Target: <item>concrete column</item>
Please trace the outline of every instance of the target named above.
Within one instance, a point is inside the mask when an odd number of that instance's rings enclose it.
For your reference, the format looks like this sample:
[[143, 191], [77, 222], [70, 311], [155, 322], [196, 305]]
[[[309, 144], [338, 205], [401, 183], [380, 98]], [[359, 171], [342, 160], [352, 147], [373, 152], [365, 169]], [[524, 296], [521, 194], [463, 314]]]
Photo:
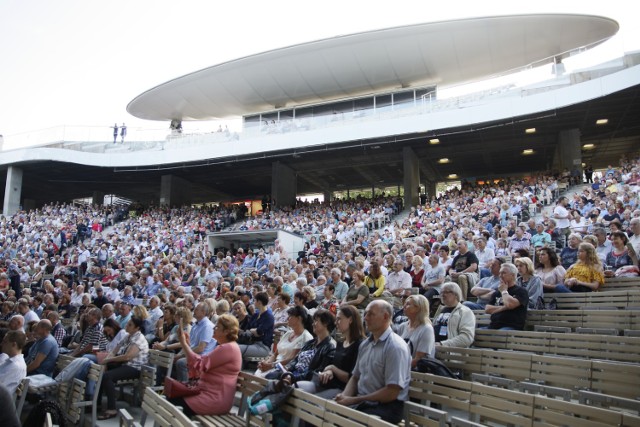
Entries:
[[190, 205], [192, 200], [191, 183], [184, 179], [171, 175], [163, 175], [161, 178], [160, 205], [161, 206], [177, 207], [185, 205]]
[[101, 206], [105, 203], [104, 202], [105, 193], [100, 191], [93, 191], [92, 196], [92, 204], [95, 205]]
[[425, 183], [425, 187], [427, 196], [427, 200], [432, 200], [436, 195], [436, 182], [434, 181], [426, 181]]
[[324, 200], [325, 202], [329, 202], [333, 201], [333, 192], [329, 191], [325, 191], [323, 192]]
[[572, 172], [577, 169], [582, 177], [582, 171], [581, 142], [579, 129], [570, 129], [561, 131], [558, 136], [558, 160], [557, 164], [560, 171], [562, 171], [566, 168]]
[[7, 170], [3, 210], [3, 215], [8, 216], [12, 215], [18, 211], [20, 207], [21, 192], [22, 188], [23, 173], [23, 169], [13, 166], [9, 166]]
[[420, 174], [419, 161], [414, 152], [410, 147], [403, 147], [403, 154], [404, 184], [404, 205], [406, 209], [412, 206], [416, 206], [419, 202], [419, 196]]
[[295, 205], [297, 193], [297, 174], [292, 168], [278, 161], [272, 164], [272, 175], [271, 198], [273, 207], [291, 206]]

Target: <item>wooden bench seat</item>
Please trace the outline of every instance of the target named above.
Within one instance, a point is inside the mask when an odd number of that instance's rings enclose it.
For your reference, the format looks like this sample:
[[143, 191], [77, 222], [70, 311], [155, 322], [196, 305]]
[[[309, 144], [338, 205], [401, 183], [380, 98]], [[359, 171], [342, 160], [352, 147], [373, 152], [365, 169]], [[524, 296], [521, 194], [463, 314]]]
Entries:
[[508, 337], [510, 337], [509, 331], [494, 330], [482, 329], [476, 329], [475, 334], [473, 346], [482, 348], [503, 349], [507, 349], [508, 341]]
[[[572, 390], [573, 397], [577, 399], [577, 392], [584, 389], [626, 398], [635, 399], [640, 397], [640, 364], [598, 360], [591, 360], [583, 358], [547, 355], [534, 355], [520, 352], [472, 349], [464, 349], [466, 354], [473, 353], [475, 359], [482, 361], [479, 369], [476, 365], [473, 369], [456, 364], [452, 366], [463, 369], [465, 378], [471, 378], [472, 373], [488, 374], [521, 382], [528, 382]], [[460, 359], [461, 349], [437, 347], [436, 352], [436, 357], [448, 366]]]
[[471, 382], [467, 381], [454, 379], [425, 373], [412, 372], [410, 385], [409, 396], [412, 400], [419, 402], [423, 405], [428, 406], [438, 405], [439, 408], [444, 411], [457, 411], [468, 412], [469, 408], [471, 392]]
[[544, 298], [546, 303], [548, 303], [555, 299], [557, 305], [557, 309], [563, 310], [570, 309], [580, 309], [586, 306], [595, 307], [600, 306], [613, 307], [617, 309], [625, 309], [630, 306], [633, 306], [640, 296], [640, 286], [635, 288], [609, 290], [605, 284], [603, 291], [599, 292], [561, 293], [545, 294]]
[[606, 278], [604, 283], [603, 289], [610, 290], [636, 290], [640, 289], [640, 278], [636, 277], [621, 277], [619, 278]]
[[583, 314], [582, 310], [576, 309], [572, 310], [570, 309], [564, 310], [529, 310], [527, 314], [527, 319], [526, 323], [528, 329], [532, 329], [534, 325], [540, 325], [562, 327], [568, 327], [575, 331], [575, 328], [583, 326]]
[[214, 427], [231, 426], [243, 427], [249, 425], [261, 427], [269, 427], [271, 423], [271, 414], [267, 414], [260, 416], [255, 416], [250, 414], [246, 407], [246, 399], [263, 388], [267, 383], [268, 380], [243, 372], [238, 375], [237, 390], [241, 393], [240, 403], [237, 414], [230, 413], [223, 415], [199, 416], [195, 417], [195, 420], [204, 426]]
[[552, 356], [536, 356], [531, 359], [530, 376], [531, 382], [549, 386], [570, 389], [576, 397], [579, 389], [589, 389], [591, 385], [591, 361], [587, 360], [572, 358]]
[[445, 427], [447, 424], [447, 412], [417, 404], [409, 401], [404, 403], [404, 419], [406, 427], [414, 426], [435, 427]]
[[464, 378], [469, 379], [472, 372], [481, 372], [483, 350], [479, 349], [447, 347], [437, 346], [436, 351], [439, 360], [441, 360], [447, 367], [453, 371], [462, 373]]
[[579, 402], [583, 404], [605, 408], [623, 412], [636, 416], [640, 416], [640, 400], [630, 399], [589, 391], [581, 390], [579, 393]]
[[480, 372], [485, 374], [512, 379], [518, 381], [524, 381], [530, 378], [532, 355], [524, 353], [502, 351], [484, 350], [482, 356], [482, 364]]
[[589, 427], [612, 426], [618, 426], [622, 424], [622, 414], [617, 412], [601, 408], [593, 408], [585, 405], [539, 396], [535, 396], [533, 410], [533, 421], [534, 425], [554, 426], [572, 426]]
[[507, 350], [520, 351], [539, 353], [547, 352], [548, 348], [549, 333], [530, 331], [503, 331], [507, 333]]
[[398, 427], [393, 424], [387, 422], [377, 417], [369, 415], [346, 406], [341, 405], [331, 400], [327, 400], [322, 418], [323, 418], [322, 427]]
[[298, 389], [295, 389], [289, 399], [280, 407], [281, 411], [289, 415], [292, 421], [291, 425], [296, 426], [301, 420], [315, 426], [322, 426], [324, 419], [325, 407], [328, 401], [316, 396]]
[[[447, 404], [446, 395], [459, 395], [459, 390], [465, 390], [465, 398], [469, 399], [463, 407], [457, 405], [455, 416], [443, 406], [439, 411], [414, 402], [406, 402], [405, 407], [405, 426], [443, 426], [445, 418], [451, 426], [469, 426], [474, 427], [482, 425], [503, 426], [600, 426], [631, 426], [639, 418], [633, 413], [623, 413], [600, 407], [593, 407], [583, 404], [536, 394], [530, 394], [463, 380], [452, 380], [429, 374], [419, 374], [421, 394], [442, 396], [443, 405]], [[413, 378], [416, 373], [412, 373], [412, 384]], [[453, 387], [447, 389], [448, 384]]]
[[526, 393], [559, 399], [567, 401], [571, 401], [573, 392], [569, 389], [559, 387], [555, 387], [547, 385], [527, 382], [521, 382], [516, 384], [515, 389]]
[[197, 425], [180, 410], [151, 388], [146, 388], [142, 402], [142, 410], [154, 421], [154, 425], [164, 427], [196, 427]]
[[532, 426], [534, 396], [519, 392], [506, 390], [477, 383], [473, 383], [469, 409], [470, 419], [475, 422], [484, 423], [492, 422], [503, 425], [507, 425], [527, 427]]
[[[550, 332], [526, 331], [500, 331], [477, 329], [475, 336], [474, 347], [483, 348], [496, 348], [496, 342], [506, 341], [506, 350], [528, 352], [540, 354], [576, 357], [588, 359], [599, 359], [635, 363], [640, 361], [640, 336], [624, 336], [597, 334], [562, 333]], [[495, 340], [491, 338], [492, 334], [496, 336]]]
[[593, 360], [592, 363], [591, 385], [590, 389], [593, 391], [631, 399], [640, 399], [640, 364], [600, 361]]

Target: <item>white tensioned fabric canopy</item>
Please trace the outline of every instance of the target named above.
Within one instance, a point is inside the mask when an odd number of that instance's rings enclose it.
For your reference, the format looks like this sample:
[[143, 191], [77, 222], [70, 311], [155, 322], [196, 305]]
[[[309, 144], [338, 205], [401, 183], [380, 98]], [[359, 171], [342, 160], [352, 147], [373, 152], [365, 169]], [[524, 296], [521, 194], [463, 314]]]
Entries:
[[457, 84], [507, 72], [550, 58], [564, 58], [577, 49], [592, 47], [615, 35], [619, 28], [617, 22], [605, 17], [571, 14], [537, 14], [533, 15], [498, 16], [419, 24], [371, 31], [321, 40], [268, 51], [219, 64], [175, 79], [148, 90], [131, 101], [127, 107], [129, 113], [139, 118], [155, 120], [209, 120], [242, 116], [296, 106], [321, 103], [406, 88]]

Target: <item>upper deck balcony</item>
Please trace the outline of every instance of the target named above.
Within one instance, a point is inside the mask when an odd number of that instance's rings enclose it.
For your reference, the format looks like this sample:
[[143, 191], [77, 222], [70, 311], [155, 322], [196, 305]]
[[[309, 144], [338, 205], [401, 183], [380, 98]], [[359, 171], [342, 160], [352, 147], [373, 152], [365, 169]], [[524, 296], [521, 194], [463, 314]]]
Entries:
[[520, 87], [505, 83], [475, 93], [439, 100], [432, 91], [408, 103], [298, 119], [264, 120], [246, 124], [241, 132], [172, 133], [167, 129], [130, 129], [124, 144], [114, 142], [107, 127], [63, 126], [6, 138], [0, 164], [8, 164], [21, 161], [54, 160], [100, 166], [123, 167], [145, 166], [219, 159], [231, 156], [267, 156], [270, 151], [292, 149], [420, 132], [438, 134], [438, 130], [464, 125], [469, 125], [542, 112], [600, 97], [640, 83], [640, 53], [630, 53], [619, 59], [566, 75], [558, 75], [544, 81]]

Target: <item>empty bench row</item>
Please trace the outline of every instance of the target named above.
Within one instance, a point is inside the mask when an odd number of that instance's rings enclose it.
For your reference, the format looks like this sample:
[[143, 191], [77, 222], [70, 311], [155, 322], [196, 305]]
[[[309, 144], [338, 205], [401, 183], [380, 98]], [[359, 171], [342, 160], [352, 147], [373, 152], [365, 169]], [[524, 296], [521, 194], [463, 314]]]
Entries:
[[462, 373], [464, 378], [469, 379], [473, 373], [486, 374], [521, 381], [529, 382], [572, 390], [574, 400], [578, 398], [578, 391], [584, 390], [631, 399], [640, 399], [640, 364], [585, 359], [569, 357], [541, 355], [513, 351], [480, 349], [470, 349], [437, 347], [435, 356], [451, 369]]

